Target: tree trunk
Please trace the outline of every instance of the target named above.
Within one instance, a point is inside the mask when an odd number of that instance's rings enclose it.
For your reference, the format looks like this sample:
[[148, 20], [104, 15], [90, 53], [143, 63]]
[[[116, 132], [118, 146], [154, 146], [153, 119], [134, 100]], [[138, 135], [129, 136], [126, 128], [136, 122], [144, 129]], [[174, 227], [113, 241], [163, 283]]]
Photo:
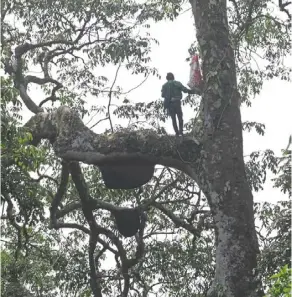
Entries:
[[[246, 178], [243, 156], [242, 125], [240, 111], [240, 99], [237, 87], [234, 53], [229, 38], [226, 3], [224, 0], [191, 0], [197, 31], [197, 36], [201, 51], [204, 85], [203, 95], [204, 133], [204, 140], [199, 144], [193, 139], [184, 138], [183, 143], [178, 143], [170, 136], [159, 135], [154, 131], [150, 130], [132, 131], [125, 129], [110, 135], [97, 135], [85, 127], [78, 114], [66, 106], [62, 106], [52, 113], [39, 113], [30, 119], [25, 126], [34, 135], [32, 144], [37, 145], [41, 139], [49, 139], [57, 156], [70, 161], [78, 161], [103, 167], [120, 166], [119, 172], [123, 173], [126, 179], [128, 165], [145, 164], [149, 169], [156, 164], [173, 167], [186, 173], [197, 182], [207, 197], [212, 213], [215, 225], [216, 237], [216, 269], [214, 281], [209, 291], [209, 296], [248, 297], [258, 296], [256, 289], [256, 279], [253, 271], [256, 266], [256, 258], [258, 251], [258, 244], [255, 229], [253, 207], [253, 197]], [[137, 172], [138, 184], [146, 182], [150, 176], [146, 178], [141, 165], [141, 173]]]
[[256, 266], [256, 258], [258, 251], [258, 244], [255, 230], [253, 206], [253, 197], [246, 178], [243, 156], [242, 124], [240, 110], [240, 98], [237, 88], [234, 52], [230, 43], [227, 16], [226, 0], [190, 0], [195, 21], [198, 42], [200, 47], [203, 61], [202, 67], [204, 82], [203, 100], [204, 112], [204, 135], [201, 186], [207, 196], [214, 220], [216, 231], [216, 269], [214, 281], [209, 291], [208, 296], [248, 297], [257, 296], [255, 276], [253, 271]]

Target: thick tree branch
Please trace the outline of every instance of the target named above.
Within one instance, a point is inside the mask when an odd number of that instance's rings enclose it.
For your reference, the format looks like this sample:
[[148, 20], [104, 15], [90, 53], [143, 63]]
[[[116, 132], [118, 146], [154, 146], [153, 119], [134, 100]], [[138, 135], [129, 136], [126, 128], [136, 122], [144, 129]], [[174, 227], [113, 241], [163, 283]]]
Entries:
[[17, 46], [15, 50], [15, 54], [12, 60], [6, 59], [5, 63], [5, 69], [7, 73], [14, 77], [14, 83], [15, 87], [19, 90], [20, 96], [28, 109], [32, 112], [36, 114], [43, 111], [42, 107], [37, 106], [27, 93], [27, 87], [30, 82], [33, 82], [41, 85], [50, 82], [56, 84], [59, 89], [63, 86], [60, 83], [53, 79], [48, 76], [42, 79], [34, 76], [28, 76], [24, 77], [23, 72], [23, 65], [22, 56], [27, 52], [39, 46], [41, 44], [35, 45], [27, 43], [23, 43], [25, 44]]
[[94, 297], [102, 297], [102, 293], [100, 284], [97, 280], [97, 276], [96, 269], [94, 253], [96, 247], [97, 241], [97, 234], [96, 234], [92, 232], [91, 233], [89, 241], [89, 256], [90, 276], [90, 280], [92, 291], [94, 295]]
[[65, 228], [70, 229], [76, 229], [85, 233], [86, 234], [90, 235], [90, 230], [84, 226], [82, 225], [80, 225], [76, 223], [62, 223], [57, 221], [56, 225], [52, 226], [56, 229], [63, 229], [61, 228], [67, 229]]
[[18, 85], [17, 89], [19, 90], [20, 96], [22, 99], [24, 103], [29, 110], [34, 113], [42, 112], [43, 110], [42, 108], [37, 106], [30, 97], [27, 93], [27, 91], [26, 87], [22, 84], [17, 84], [16, 82], [16, 85]]
[[101, 290], [100, 285], [97, 281], [97, 278], [93, 254], [96, 244], [98, 240], [98, 234], [103, 234], [109, 237], [117, 247], [122, 264], [121, 271], [123, 275], [124, 279], [124, 283], [123, 296], [126, 297], [128, 293], [129, 287], [129, 276], [128, 272], [129, 268], [136, 264], [139, 259], [143, 256], [144, 250], [143, 234], [145, 225], [145, 220], [142, 220], [142, 225], [140, 229], [136, 255], [137, 256], [133, 259], [128, 260], [127, 257], [126, 252], [121, 242], [111, 231], [104, 228], [98, 225], [95, 220], [92, 211], [92, 204], [91, 206], [92, 198], [91, 200], [86, 183], [82, 174], [80, 166], [75, 162], [70, 162], [70, 170], [73, 181], [74, 182], [80, 197], [83, 212], [90, 227], [89, 257], [91, 278], [91, 287], [93, 292], [95, 296], [101, 296]]
[[87, 186], [83, 177], [79, 164], [75, 163], [70, 163], [70, 170], [72, 178], [80, 197], [83, 212], [88, 224], [90, 228], [89, 249], [89, 259], [91, 282], [91, 288], [93, 293], [95, 297], [101, 297], [102, 295], [100, 283], [98, 282], [97, 277], [95, 264], [94, 257], [94, 252], [96, 247], [98, 236], [99, 227], [96, 222], [90, 205], [90, 198]]
[[58, 207], [62, 199], [66, 192], [68, 182], [69, 178], [69, 170], [68, 163], [67, 165], [64, 161], [62, 165], [61, 177], [61, 181], [57, 191], [51, 205], [50, 210], [50, 214], [51, 224], [54, 229], [57, 224], [57, 221], [56, 214]]
[[37, 145], [41, 139], [49, 139], [53, 145], [56, 155], [64, 159], [72, 161], [80, 161], [87, 164], [91, 164], [99, 166], [108, 165], [126, 166], [133, 164], [141, 167], [158, 164], [182, 170], [193, 178], [196, 178], [194, 168], [198, 168], [198, 163], [200, 159], [201, 146], [194, 138], [186, 136], [183, 142], [178, 143], [174, 136], [163, 135], [159, 136], [155, 131], [149, 130], [133, 131], [128, 129], [122, 130], [110, 135], [99, 135], [94, 133], [84, 125], [77, 113], [65, 106], [58, 108], [56, 112], [48, 113], [40, 113], [34, 116], [26, 123], [25, 127], [32, 133], [33, 139], [32, 144]]
[[50, 77], [48, 77], [40, 78], [35, 76], [29, 75], [24, 78], [25, 85], [26, 87], [29, 83], [33, 83], [37, 84], [42, 85], [49, 83], [53, 83], [57, 85], [60, 89], [62, 86], [62, 84], [61, 84], [56, 80]]
[[[99, 41], [97, 40], [77, 46], [79, 42], [83, 36], [87, 25], [92, 15], [88, 13], [87, 17], [76, 39], [72, 41], [68, 41], [63, 38], [46, 42], [39, 43], [35, 44], [27, 43], [17, 46], [15, 50], [14, 61], [9, 61], [9, 58], [5, 62], [5, 69], [7, 73], [14, 77], [14, 81], [15, 87], [19, 90], [21, 98], [28, 109], [32, 112], [36, 114], [44, 110], [40, 107], [49, 100], [56, 100], [55, 93], [64, 86], [61, 83], [51, 78], [48, 72], [48, 63], [56, 56], [63, 54], [68, 53], [76, 49], [81, 49], [81, 48]], [[44, 74], [44, 78], [39, 78], [35, 76], [28, 76], [24, 77], [23, 70], [23, 56], [28, 52], [38, 48], [49, 47], [57, 44], [67, 46], [72, 46], [67, 49], [59, 48], [53, 50], [45, 54], [43, 51], [41, 55], [43, 57], [40, 63], [42, 67]], [[56, 86], [53, 88], [51, 97], [46, 98], [44, 102], [41, 102], [40, 106], [37, 106], [27, 93], [27, 85], [32, 82], [41, 85], [48, 83], [54, 83]]]

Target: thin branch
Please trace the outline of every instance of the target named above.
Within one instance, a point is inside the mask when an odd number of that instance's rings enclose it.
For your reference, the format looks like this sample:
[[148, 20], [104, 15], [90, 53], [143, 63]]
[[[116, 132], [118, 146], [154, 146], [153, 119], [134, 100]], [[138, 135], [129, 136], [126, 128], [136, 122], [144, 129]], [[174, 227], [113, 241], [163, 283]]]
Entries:
[[[155, 201], [162, 196], [162, 195], [165, 191], [169, 191], [178, 181], [178, 178], [176, 178], [170, 183], [164, 186], [158, 193], [159, 194], [154, 195], [151, 199], [146, 201], [142, 203], [141, 208], [143, 209], [147, 209], [149, 206], [154, 205]], [[155, 189], [153, 192], [155, 193]]]
[[110, 109], [112, 98], [112, 90], [116, 82], [119, 71], [122, 64], [120, 62], [119, 65], [116, 71], [115, 75], [114, 80], [110, 88], [109, 95], [108, 93], [109, 100], [107, 110], [107, 115], [110, 123], [111, 131], [114, 132], [113, 126], [110, 113]]
[[16, 223], [15, 218], [16, 216], [13, 215], [13, 207], [14, 209], [13, 203], [10, 197], [4, 193], [1, 193], [7, 203], [7, 211], [6, 209], [8, 219], [11, 225], [16, 229], [17, 233], [17, 247], [15, 251], [15, 259], [17, 260], [20, 250], [22, 247], [22, 227], [18, 224]]
[[[91, 210], [98, 209], [102, 209], [107, 210], [111, 212], [118, 212], [122, 210], [129, 209], [126, 207], [121, 207], [117, 206], [105, 201], [103, 201], [99, 199], [94, 199], [90, 197], [91, 198], [87, 201], [87, 205]], [[78, 202], [74, 202], [67, 205], [62, 209], [57, 211], [57, 215], [56, 216], [57, 218], [64, 217], [64, 216], [72, 211], [82, 208], [82, 203]], [[145, 209], [145, 207], [143, 205], [141, 208]]]
[[67, 23], [71, 28], [74, 33], [76, 32], [76, 28], [73, 24], [64, 14], [59, 12], [57, 10], [55, 11], [56, 15], [57, 15], [65, 20], [66, 22], [63, 23]]
[[103, 247], [111, 252], [116, 256], [118, 256], [118, 251], [117, 251], [111, 247], [110, 247], [109, 243], [106, 242], [98, 236], [97, 235], [97, 240]]
[[135, 236], [137, 244], [136, 253], [135, 252], [135, 257], [132, 258], [127, 260], [126, 262], [122, 262], [122, 272], [124, 280], [124, 284], [122, 294], [123, 297], [127, 297], [130, 287], [130, 282], [129, 269], [138, 263], [140, 259], [142, 259], [143, 256], [145, 252], [144, 233], [147, 218], [145, 214], [141, 211], [141, 223], [138, 235]]
[[175, 215], [173, 213], [171, 210], [169, 210], [160, 204], [156, 202], [153, 202], [152, 205], [163, 213], [172, 220], [176, 227], [181, 227], [185, 229], [191, 233], [195, 235], [198, 235], [198, 230], [194, 226], [190, 224], [185, 222], [184, 220], [179, 218]]
[[135, 238], [137, 242], [137, 246], [135, 256], [134, 258], [128, 260], [127, 265], [128, 268], [130, 268], [137, 264], [139, 260], [143, 257], [144, 253], [145, 246], [144, 239], [144, 232], [146, 224], [147, 217], [146, 216], [142, 211], [141, 214], [141, 223], [139, 231]]
[[[2, 25], [4, 20], [4, 19], [7, 13], [11, 8], [11, 2], [5, 1], [4, 1], [0, 4], [2, 4], [1, 7], [2, 5], [1, 10], [1, 19]], [[5, 6], [7, 7], [4, 7]]]
[[55, 229], [59, 229], [63, 228], [70, 229], [76, 229], [81, 231], [89, 235], [90, 235], [90, 230], [87, 228], [81, 225], [74, 223], [62, 223], [58, 221], [57, 221], [54, 226]]
[[109, 117], [107, 117], [102, 119], [101, 119], [95, 123], [95, 124], [90, 127], [90, 129], [94, 128], [96, 126], [101, 122], [109, 119]]
[[163, 205], [164, 204], [175, 204], [188, 202], [187, 206], [188, 205], [192, 205], [189, 203], [192, 198], [193, 197], [188, 197], [190, 198], [174, 199], [169, 199], [162, 201], [158, 202]]
[[120, 94], [125, 95], [138, 88], [145, 83], [148, 78], [149, 78], [150, 74], [148, 74], [144, 80], [139, 84], [131, 89], [125, 92], [124, 92]]
[[54, 182], [56, 185], [57, 186], [59, 185], [58, 181], [54, 178], [45, 174], [41, 174], [38, 169], [37, 172], [39, 176], [37, 179], [35, 179], [31, 177], [30, 176], [31, 181], [35, 182], [39, 182], [43, 179], [48, 179]]
[[[82, 44], [78, 47], [74, 46], [79, 42], [83, 36], [86, 30], [86, 26], [89, 22], [91, 18], [91, 13], [89, 12], [85, 21], [78, 35], [74, 41], [68, 41], [62, 38], [62, 39], [55, 40], [36, 44], [29, 43], [25, 43], [16, 47], [15, 52], [15, 61], [14, 65], [10, 65], [12, 61], [5, 61], [5, 71], [14, 77], [14, 82], [15, 86], [19, 91], [22, 99], [27, 108], [31, 111], [36, 114], [43, 111], [41, 107], [44, 103], [50, 100], [54, 101], [57, 100], [55, 95], [56, 91], [63, 87], [62, 84], [53, 79], [49, 76], [48, 69], [48, 64], [54, 57], [62, 54], [69, 53], [76, 49], [77, 51], [83, 47], [95, 43], [101, 40], [95, 40], [92, 42]], [[58, 48], [51, 51], [46, 54], [43, 54], [44, 59], [40, 61], [41, 66], [44, 73], [44, 78], [39, 78], [34, 76], [30, 76], [24, 77], [22, 71], [23, 73], [22, 64], [22, 56], [29, 51], [36, 49], [36, 48], [49, 47], [53, 45], [67, 45], [71, 46], [69, 49], [65, 50]], [[37, 106], [30, 97], [27, 92], [27, 85], [31, 82], [42, 85], [50, 82], [56, 84], [56, 86], [52, 91], [52, 95], [41, 102], [40, 106]]]
[[238, 22], [242, 22], [242, 20], [238, 5], [237, 6], [237, 1], [235, 0], [230, 0], [230, 2], [232, 2], [237, 16]]
[[290, 5], [292, 2], [289, 2], [283, 3], [283, 0], [278, 0], [278, 4], [280, 9], [280, 11], [282, 11], [286, 13], [289, 19], [290, 21], [291, 19], [291, 14], [287, 8], [286, 7]]

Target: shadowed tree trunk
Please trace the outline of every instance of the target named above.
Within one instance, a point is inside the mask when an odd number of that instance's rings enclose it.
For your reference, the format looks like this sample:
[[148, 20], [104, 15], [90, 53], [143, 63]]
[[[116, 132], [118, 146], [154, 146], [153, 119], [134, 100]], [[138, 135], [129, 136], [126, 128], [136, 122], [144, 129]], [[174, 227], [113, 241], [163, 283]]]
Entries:
[[216, 228], [216, 270], [215, 277], [212, 287], [209, 291], [209, 296], [218, 296], [218, 292], [222, 290], [223, 296], [257, 296], [253, 274], [253, 270], [256, 266], [256, 257], [258, 250], [258, 246], [254, 223], [253, 202], [253, 197], [246, 178], [243, 156], [242, 126], [240, 110], [240, 99], [237, 87], [235, 62], [234, 53], [230, 42], [227, 15], [226, 0], [215, 1], [209, 0], [191, 0], [192, 10], [194, 15], [198, 41], [202, 55], [202, 68], [205, 85], [203, 95], [204, 121], [204, 137], [201, 182], [201, 186], [207, 197], [213, 216]]

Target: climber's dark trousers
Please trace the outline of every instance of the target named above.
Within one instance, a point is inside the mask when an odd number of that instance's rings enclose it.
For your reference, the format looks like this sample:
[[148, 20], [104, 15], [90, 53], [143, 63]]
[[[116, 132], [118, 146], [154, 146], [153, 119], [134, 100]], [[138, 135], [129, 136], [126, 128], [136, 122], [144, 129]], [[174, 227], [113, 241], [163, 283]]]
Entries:
[[[176, 135], [183, 134], [183, 115], [181, 106], [181, 102], [180, 100], [176, 100], [178, 101], [170, 102], [169, 110], [169, 114], [171, 117], [174, 130], [176, 134]], [[177, 126], [176, 116], [177, 116], [179, 124], [179, 130]]]

